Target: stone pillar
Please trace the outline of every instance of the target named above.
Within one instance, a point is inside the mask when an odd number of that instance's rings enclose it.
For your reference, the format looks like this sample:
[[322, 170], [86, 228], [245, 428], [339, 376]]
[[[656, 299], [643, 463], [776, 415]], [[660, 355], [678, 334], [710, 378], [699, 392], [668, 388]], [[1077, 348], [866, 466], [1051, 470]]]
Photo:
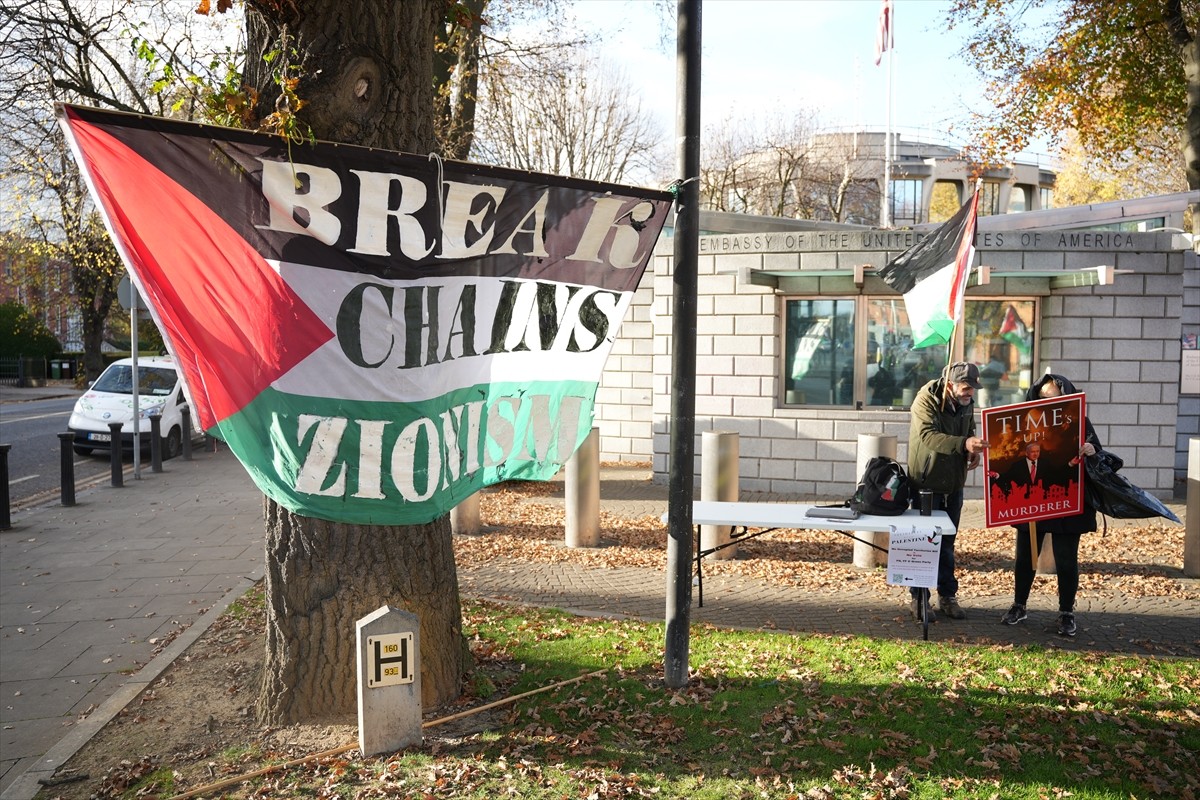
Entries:
[[357, 621], [357, 690], [360, 752], [365, 756], [381, 753], [391, 753], [423, 742], [418, 618], [414, 614], [385, 605]]
[[[873, 457], [884, 456], [895, 459], [897, 452], [897, 440], [895, 435], [873, 434], [859, 434], [857, 442], [855, 488], [859, 479], [863, 474], [867, 464]], [[853, 563], [856, 568], [871, 568], [877, 565], [886, 565], [886, 554], [864, 542], [873, 542], [877, 545], [886, 546], [890, 534], [858, 531], [853, 546]]]
[[474, 493], [465, 499], [452, 509], [450, 513], [450, 521], [452, 533], [456, 535], [478, 535], [481, 529], [479, 493]]
[[[701, 501], [737, 502], [740, 493], [739, 474], [740, 441], [738, 432], [724, 431], [704, 431], [702, 435], [701, 480]], [[731, 526], [702, 525], [700, 537], [700, 549], [704, 550], [727, 544], [731, 541]], [[737, 546], [729, 546], [709, 555], [708, 559], [723, 560], [736, 556]]]
[[600, 541], [599, 510], [600, 477], [599, 456], [599, 428], [593, 427], [586, 439], [566, 463], [566, 483], [565, 492], [566, 514], [565, 542], [567, 547], [597, 547]]
[[1188, 451], [1187, 484], [1186, 496], [1183, 570], [1185, 577], [1200, 577], [1200, 438], [1190, 438]]

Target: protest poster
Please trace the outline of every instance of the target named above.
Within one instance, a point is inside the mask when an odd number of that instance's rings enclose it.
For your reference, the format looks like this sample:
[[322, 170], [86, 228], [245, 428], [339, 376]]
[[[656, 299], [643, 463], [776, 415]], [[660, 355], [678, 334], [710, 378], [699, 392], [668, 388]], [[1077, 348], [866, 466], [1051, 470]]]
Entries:
[[1083, 466], [1079, 453], [1085, 431], [1085, 399], [1082, 393], [986, 409], [982, 411], [983, 432], [988, 445], [983, 458], [987, 485], [985, 496], [985, 517], [988, 528], [1079, 514], [1083, 508], [1082, 476]]

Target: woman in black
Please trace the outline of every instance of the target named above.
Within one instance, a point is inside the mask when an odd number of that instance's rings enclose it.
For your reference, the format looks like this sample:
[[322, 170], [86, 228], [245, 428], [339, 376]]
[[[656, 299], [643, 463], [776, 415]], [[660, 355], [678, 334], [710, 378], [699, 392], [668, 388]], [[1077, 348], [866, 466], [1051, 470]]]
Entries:
[[[1056, 566], [1059, 609], [1058, 636], [1075, 637], [1077, 630], [1074, 609], [1079, 580], [1078, 549], [1082, 533], [1097, 531], [1096, 510], [1086, 503], [1086, 493], [1082, 512], [1076, 515], [1037, 521], [1038, 545], [1039, 554], [1047, 535], [1051, 536], [1051, 544]], [[1014, 625], [1027, 620], [1026, 604], [1035, 578], [1028, 524], [1016, 525], [1015, 602], [1002, 619], [1003, 624]], [[1071, 382], [1063, 376], [1047, 373], [1026, 392], [1026, 401], [1051, 398], [1080, 392]], [[1093, 426], [1085, 416], [1085, 440], [1079, 452], [1080, 457], [1092, 456], [1102, 447]]]

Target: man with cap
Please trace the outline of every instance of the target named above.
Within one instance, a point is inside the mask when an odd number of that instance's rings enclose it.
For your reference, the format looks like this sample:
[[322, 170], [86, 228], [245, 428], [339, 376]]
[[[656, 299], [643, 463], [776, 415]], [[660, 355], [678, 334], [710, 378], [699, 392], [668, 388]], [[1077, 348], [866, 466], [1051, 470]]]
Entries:
[[[957, 531], [963, 504], [963, 491], [968, 471], [977, 467], [988, 443], [977, 436], [973, 408], [974, 393], [981, 388], [978, 366], [968, 362], [955, 362], [945, 367], [940, 378], [928, 382], [919, 390], [911, 407], [910, 429], [908, 449], [908, 472], [913, 491], [914, 508], [919, 505], [921, 491], [933, 492], [933, 508], [945, 510]], [[966, 616], [957, 599], [958, 583], [955, 573], [954, 547], [956, 536], [942, 536], [937, 577], [938, 610], [949, 619], [962, 619]], [[910, 605], [914, 617], [920, 621], [927, 589], [913, 588]]]

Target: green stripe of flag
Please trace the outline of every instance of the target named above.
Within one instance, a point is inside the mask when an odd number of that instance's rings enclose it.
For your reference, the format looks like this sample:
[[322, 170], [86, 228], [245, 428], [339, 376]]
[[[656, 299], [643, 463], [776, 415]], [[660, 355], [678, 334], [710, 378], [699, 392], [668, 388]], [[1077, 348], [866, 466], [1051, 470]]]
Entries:
[[300, 515], [354, 524], [417, 525], [432, 520], [485, 486], [508, 480], [545, 480], [553, 477], [591, 431], [596, 383], [571, 381], [478, 384], [419, 403], [364, 402], [296, 395], [268, 389], [237, 413], [222, 421], [212, 433], [227, 442], [261, 491], [286, 508]]

